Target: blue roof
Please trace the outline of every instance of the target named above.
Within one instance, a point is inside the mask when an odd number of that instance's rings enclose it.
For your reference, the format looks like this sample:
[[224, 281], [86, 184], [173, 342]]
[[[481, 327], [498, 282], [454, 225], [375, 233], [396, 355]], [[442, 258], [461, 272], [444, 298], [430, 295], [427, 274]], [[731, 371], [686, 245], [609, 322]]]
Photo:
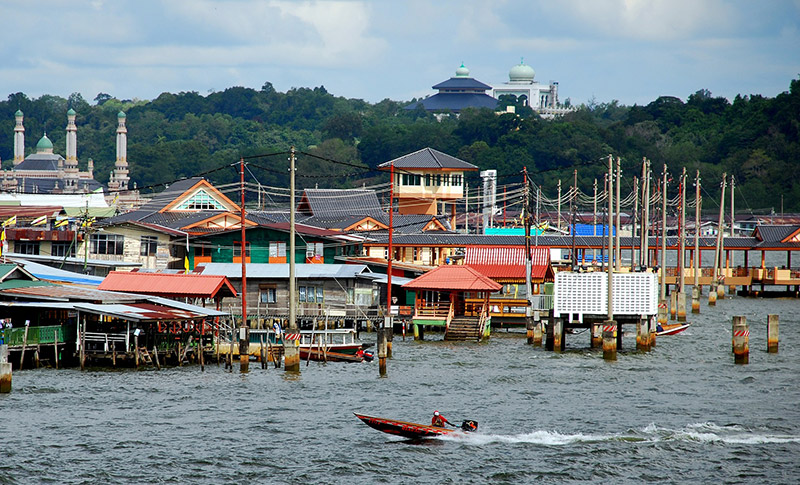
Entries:
[[473, 78], [464, 78], [454, 77], [433, 86], [431, 88], [440, 90], [445, 89], [473, 89], [488, 90], [492, 87]]
[[[597, 224], [595, 233], [595, 226], [591, 224], [575, 224], [575, 236], [599, 236], [608, 235], [608, 225]], [[613, 233], [616, 234], [616, 229]]]
[[426, 111], [443, 111], [448, 110], [456, 113], [467, 108], [484, 108], [495, 109], [499, 100], [485, 94], [473, 93], [439, 93], [410, 104], [405, 107], [406, 110], [415, 110], [420, 104]]

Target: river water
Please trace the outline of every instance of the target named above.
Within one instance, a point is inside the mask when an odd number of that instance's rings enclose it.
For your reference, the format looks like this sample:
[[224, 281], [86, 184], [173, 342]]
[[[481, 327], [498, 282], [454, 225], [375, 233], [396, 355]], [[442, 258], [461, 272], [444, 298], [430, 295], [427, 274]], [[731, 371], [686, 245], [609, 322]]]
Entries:
[[[556, 354], [526, 345], [523, 333], [495, 332], [488, 343], [445, 343], [440, 335], [428, 331], [426, 343], [396, 338], [387, 378], [379, 378], [377, 364], [303, 363], [299, 377], [253, 363], [249, 374], [231, 373], [213, 364], [203, 372], [196, 366], [158, 370], [28, 370], [14, 373], [12, 394], [0, 395], [0, 483], [481, 483], [570, 482], [601, 481], [608, 483], [799, 483], [800, 467], [800, 301], [737, 298], [721, 300], [715, 308], [703, 304], [701, 315], [688, 315], [694, 326], [680, 335], [659, 338], [656, 347], [648, 353], [635, 352], [635, 336], [626, 336], [616, 362], [604, 362], [601, 352], [589, 350], [589, 333], [567, 335], [567, 352]], [[479, 421], [479, 432], [467, 437], [411, 442], [370, 429], [352, 416], [354, 412], [426, 423], [435, 408], [455, 423], [467, 418]], [[751, 326], [749, 365], [734, 365], [731, 349], [731, 317], [744, 314]], [[780, 353], [766, 354], [766, 314], [780, 315]], [[375, 334], [362, 334], [363, 339], [374, 341]]]

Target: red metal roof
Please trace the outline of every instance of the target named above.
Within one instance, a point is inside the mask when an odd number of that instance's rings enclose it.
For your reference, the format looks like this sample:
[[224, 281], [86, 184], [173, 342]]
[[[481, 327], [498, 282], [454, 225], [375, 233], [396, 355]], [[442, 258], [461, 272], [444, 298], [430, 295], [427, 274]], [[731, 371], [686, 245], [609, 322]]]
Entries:
[[472, 291], [499, 291], [503, 287], [471, 267], [462, 265], [445, 265], [439, 267], [424, 274], [401, 287], [406, 289], [421, 290], [449, 290]]
[[236, 292], [226, 276], [220, 275], [205, 275], [193, 273], [189, 274], [129, 272], [115, 271], [109, 274], [98, 287], [99, 290], [127, 292], [167, 297], [195, 297], [210, 298], [236, 296]]
[[[483, 274], [493, 279], [525, 279], [525, 269], [526, 263], [524, 247], [467, 247], [465, 253], [464, 264], [474, 268]], [[552, 281], [554, 277], [550, 259], [549, 247], [531, 247], [531, 263], [532, 267], [531, 279], [541, 281], [548, 280]]]

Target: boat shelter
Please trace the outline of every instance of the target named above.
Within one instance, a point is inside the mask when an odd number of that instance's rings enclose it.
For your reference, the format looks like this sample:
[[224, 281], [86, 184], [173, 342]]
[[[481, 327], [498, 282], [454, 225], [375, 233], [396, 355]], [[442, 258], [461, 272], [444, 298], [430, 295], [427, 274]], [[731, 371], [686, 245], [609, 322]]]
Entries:
[[[503, 286], [470, 266], [462, 265], [445, 265], [430, 271], [404, 285], [402, 288], [416, 292], [413, 321], [415, 337], [422, 338], [424, 326], [444, 327], [446, 340], [467, 340], [473, 338], [481, 339], [489, 333], [491, 318], [489, 314], [489, 295], [502, 289]], [[468, 298], [472, 302], [468, 309], [467, 304]]]

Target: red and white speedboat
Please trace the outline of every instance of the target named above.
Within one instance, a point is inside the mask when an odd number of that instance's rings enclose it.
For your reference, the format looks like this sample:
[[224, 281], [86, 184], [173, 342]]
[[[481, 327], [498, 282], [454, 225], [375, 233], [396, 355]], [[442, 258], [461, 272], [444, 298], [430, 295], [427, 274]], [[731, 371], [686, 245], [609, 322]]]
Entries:
[[685, 324], [671, 324], [661, 325], [662, 329], [656, 332], [656, 336], [670, 335], [674, 335], [682, 332], [688, 328], [692, 324], [687, 323]]
[[464, 420], [460, 428], [445, 428], [384, 418], [375, 417], [354, 413], [360, 419], [369, 426], [385, 433], [401, 436], [412, 439], [420, 439], [431, 438], [444, 435], [460, 434], [477, 430], [477, 422], [473, 420]]

